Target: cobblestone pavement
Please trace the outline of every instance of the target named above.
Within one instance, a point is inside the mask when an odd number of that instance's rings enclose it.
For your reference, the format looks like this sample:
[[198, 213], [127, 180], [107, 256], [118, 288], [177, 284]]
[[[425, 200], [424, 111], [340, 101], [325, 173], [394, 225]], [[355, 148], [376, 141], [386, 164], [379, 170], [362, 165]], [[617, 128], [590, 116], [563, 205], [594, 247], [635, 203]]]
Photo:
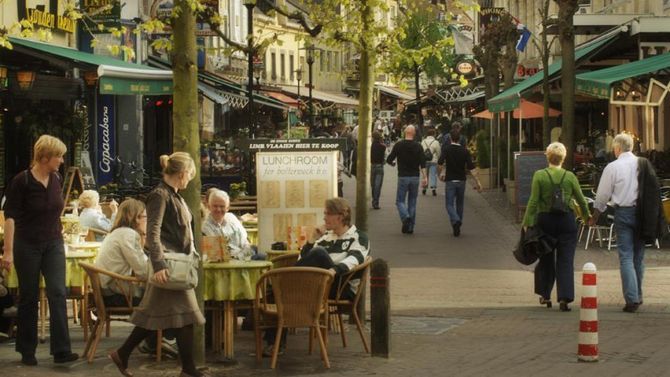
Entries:
[[[670, 354], [667, 341], [670, 330], [670, 249], [649, 249], [646, 256], [645, 303], [637, 314], [623, 313], [617, 254], [598, 247], [583, 250], [583, 243], [578, 247], [575, 264], [576, 302], [579, 302], [581, 267], [585, 262], [594, 262], [598, 269], [600, 363], [578, 363], [576, 356], [579, 315], [578, 304], [568, 313], [540, 307], [532, 287], [532, 273], [513, 259], [510, 251], [517, 240], [518, 230], [512, 209], [503, 200], [504, 194], [497, 192], [477, 193], [468, 188], [463, 233], [459, 238], [452, 237], [444, 206], [444, 188], [440, 185], [437, 196], [428, 195], [419, 197], [417, 224], [414, 235], [402, 235], [395, 205], [395, 170], [387, 167], [380, 210], [370, 212], [370, 236], [373, 256], [387, 260], [391, 268], [391, 295], [393, 318], [392, 352], [390, 358], [374, 358], [364, 354], [355, 327], [347, 328], [349, 347], [343, 348], [338, 334], [330, 334], [328, 349], [332, 366], [329, 371], [324, 368], [317, 353], [307, 355], [307, 335], [304, 330], [290, 337], [286, 354], [280, 357], [277, 370], [270, 370], [268, 359], [257, 365], [252, 354], [253, 332], [237, 331], [236, 338], [237, 365], [227, 366], [217, 363], [215, 355], [208, 355], [207, 365], [215, 376], [494, 376], [668, 376], [667, 367]], [[120, 376], [105, 356], [107, 351], [119, 346], [131, 328], [114, 322], [111, 338], [103, 338], [94, 363], [77, 362], [67, 366], [55, 366], [50, 361], [46, 343], [38, 347], [39, 367], [21, 367], [11, 344], [0, 344], [0, 366], [3, 376]], [[131, 360], [131, 367], [136, 376], [179, 376], [175, 360], [157, 364], [145, 355], [135, 352]], [[81, 329], [72, 325], [73, 350], [83, 350]], [[345, 180], [345, 194], [353, 203], [354, 180]]]

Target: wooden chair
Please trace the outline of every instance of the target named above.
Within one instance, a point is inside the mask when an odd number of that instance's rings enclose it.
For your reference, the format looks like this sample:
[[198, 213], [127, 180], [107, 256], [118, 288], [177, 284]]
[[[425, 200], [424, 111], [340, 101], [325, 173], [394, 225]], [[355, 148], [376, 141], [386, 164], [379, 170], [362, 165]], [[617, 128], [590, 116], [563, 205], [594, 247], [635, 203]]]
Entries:
[[[371, 352], [363, 331], [363, 326], [358, 314], [358, 307], [361, 301], [362, 296], [366, 289], [372, 259], [369, 255], [364, 262], [357, 266], [341, 277], [338, 285], [336, 297], [328, 300], [330, 314], [336, 315], [340, 330], [343, 346], [347, 347], [346, 337], [343, 325], [342, 314], [348, 314], [353, 317], [364, 347], [366, 354]], [[343, 293], [348, 289], [351, 281], [359, 278], [359, 282], [353, 300], [342, 298]]]
[[[88, 263], [82, 262], [78, 263], [86, 272], [89, 278], [91, 288], [93, 297], [93, 306], [92, 310], [96, 316], [93, 326], [91, 335], [88, 339], [84, 351], [84, 355], [90, 364], [94, 358], [98, 344], [102, 336], [103, 329], [107, 328], [107, 336], [109, 336], [109, 329], [111, 320], [127, 321], [126, 316], [131, 315], [134, 309], [133, 302], [133, 294], [135, 286], [146, 283], [144, 281], [132, 276], [126, 276], [102, 269]], [[100, 275], [105, 275], [112, 278], [112, 282], [119, 292], [123, 292], [127, 305], [118, 307], [107, 307], [104, 302], [100, 280]], [[157, 361], [161, 360], [161, 347], [162, 331], [158, 329], [156, 352], [157, 350]]]
[[[327, 369], [330, 365], [327, 352], [328, 295], [334, 276], [334, 272], [320, 268], [306, 267], [287, 267], [268, 271], [262, 275], [256, 286], [256, 297], [254, 303], [255, 335], [256, 341], [256, 355], [257, 361], [261, 361], [262, 355], [261, 329], [277, 328], [277, 333], [271, 361], [272, 370], [276, 367], [279, 347], [282, 334], [285, 328], [310, 327], [309, 350], [310, 355], [313, 348], [313, 334], [315, 333], [320, 345], [321, 356]], [[267, 286], [271, 284], [274, 303], [270, 302], [270, 297], [267, 293]]]
[[105, 231], [100, 229], [94, 228], [88, 228], [88, 232], [86, 236], [85, 241], [90, 242], [94, 242], [98, 241], [98, 237], [103, 238], [109, 233]]
[[298, 253], [288, 253], [285, 255], [281, 255], [271, 259], [271, 261], [273, 264], [273, 269], [287, 267], [293, 267], [296, 263], [300, 254]]

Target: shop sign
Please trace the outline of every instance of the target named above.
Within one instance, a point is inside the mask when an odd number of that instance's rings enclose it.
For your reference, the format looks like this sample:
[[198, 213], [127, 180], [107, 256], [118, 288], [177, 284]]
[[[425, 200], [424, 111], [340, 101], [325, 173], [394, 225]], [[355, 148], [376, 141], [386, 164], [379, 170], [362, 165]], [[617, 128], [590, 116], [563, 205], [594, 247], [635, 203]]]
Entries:
[[503, 15], [507, 12], [505, 8], [500, 7], [498, 8], [482, 8], [480, 12], [480, 27], [479, 31], [480, 35], [484, 35], [486, 30], [492, 23], [497, 22], [501, 19]]
[[173, 88], [173, 84], [172, 80], [146, 80], [122, 78], [110, 77], [100, 77], [100, 93], [103, 94], [130, 95], [168, 95], [172, 94]]
[[112, 182], [114, 178], [113, 169], [113, 163], [115, 155], [115, 107], [114, 96], [108, 95], [98, 95], [97, 125], [96, 129], [97, 135], [97, 166], [98, 184], [103, 185]]
[[327, 151], [342, 150], [347, 140], [343, 138], [327, 138], [325, 139], [260, 139], [246, 140], [246, 144], [243, 145], [242, 148], [256, 151]]
[[27, 8], [27, 15], [26, 19], [33, 24], [33, 25], [50, 29], [59, 30], [69, 33], [74, 33], [76, 22], [70, 18], [41, 10], [33, 8]]
[[467, 60], [466, 61], [462, 61], [457, 63], [456, 68], [456, 72], [461, 75], [466, 76], [468, 76], [474, 74], [474, 62]]
[[524, 65], [520, 64], [517, 67], [517, 76], [519, 77], [523, 77], [532, 76], [538, 73], [541, 70], [537, 67], [525, 67]]
[[98, 22], [102, 22], [106, 24], [111, 23], [119, 23], [121, 18], [121, 5], [119, 0], [82, 0], [82, 7], [92, 20]]

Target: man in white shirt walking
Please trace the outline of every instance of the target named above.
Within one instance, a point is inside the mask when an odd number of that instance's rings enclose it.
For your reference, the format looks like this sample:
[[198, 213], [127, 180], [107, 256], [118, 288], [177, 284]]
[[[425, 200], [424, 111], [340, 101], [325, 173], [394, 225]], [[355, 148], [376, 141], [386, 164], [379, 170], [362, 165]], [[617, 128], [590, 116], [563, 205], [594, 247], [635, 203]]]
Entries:
[[636, 311], [642, 303], [642, 284], [644, 272], [644, 243], [637, 229], [638, 221], [636, 208], [638, 196], [638, 158], [632, 153], [633, 145], [633, 138], [627, 134], [618, 134], [613, 141], [613, 151], [617, 159], [606, 166], [601, 177], [594, 204], [594, 212], [589, 222], [590, 227], [595, 225], [600, 214], [607, 209], [608, 202], [615, 208], [614, 225], [617, 236], [617, 245], [620, 262], [620, 271], [625, 304], [623, 311], [632, 313]]

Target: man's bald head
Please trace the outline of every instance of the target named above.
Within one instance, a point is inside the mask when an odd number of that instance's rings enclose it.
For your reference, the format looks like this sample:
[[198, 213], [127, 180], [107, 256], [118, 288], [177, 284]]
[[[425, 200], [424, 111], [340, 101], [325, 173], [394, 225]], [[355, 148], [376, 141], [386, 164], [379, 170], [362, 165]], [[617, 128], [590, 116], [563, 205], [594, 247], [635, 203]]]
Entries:
[[408, 125], [405, 129], [405, 139], [412, 140], [413, 140], [416, 134], [416, 128], [412, 125]]

